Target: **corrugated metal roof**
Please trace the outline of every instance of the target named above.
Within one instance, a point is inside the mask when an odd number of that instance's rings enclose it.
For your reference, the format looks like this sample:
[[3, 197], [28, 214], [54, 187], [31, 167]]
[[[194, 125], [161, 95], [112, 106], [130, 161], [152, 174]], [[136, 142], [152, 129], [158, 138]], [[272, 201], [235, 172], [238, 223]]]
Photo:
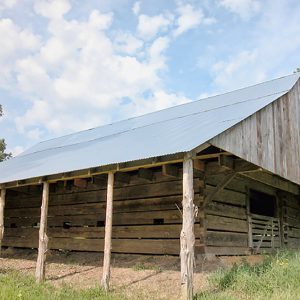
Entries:
[[100, 166], [189, 151], [202, 144], [246, 118], [288, 92], [299, 78], [300, 74], [298, 73], [235, 91], [163, 110], [96, 128], [72, 134], [40, 143], [14, 158], [0, 164], [0, 183], [5, 183], [13, 181], [73, 171]]

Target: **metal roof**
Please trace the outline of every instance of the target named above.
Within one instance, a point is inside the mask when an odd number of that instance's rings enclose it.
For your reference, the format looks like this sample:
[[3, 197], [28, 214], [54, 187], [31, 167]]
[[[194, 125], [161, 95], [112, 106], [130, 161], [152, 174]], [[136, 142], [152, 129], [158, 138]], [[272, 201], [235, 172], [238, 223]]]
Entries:
[[235, 91], [177, 106], [107, 125], [53, 139], [39, 143], [18, 156], [7, 161], [0, 163], [0, 183], [4, 183], [31, 178], [96, 167], [148, 158], [189, 151], [206, 142], [264, 107], [288, 92], [299, 78], [300, 74], [296, 73]]

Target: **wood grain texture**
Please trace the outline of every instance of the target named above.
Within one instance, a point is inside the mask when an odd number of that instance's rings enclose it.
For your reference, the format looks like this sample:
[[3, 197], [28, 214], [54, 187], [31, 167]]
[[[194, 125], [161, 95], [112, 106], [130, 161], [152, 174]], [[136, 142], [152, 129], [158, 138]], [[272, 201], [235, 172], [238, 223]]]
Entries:
[[45, 267], [46, 253], [48, 249], [47, 223], [48, 199], [49, 201], [49, 183], [45, 182], [44, 181], [43, 186], [42, 202], [41, 211], [40, 223], [39, 234], [39, 238], [38, 255], [36, 267], [36, 271], [35, 275], [36, 277], [36, 281], [39, 283], [45, 280]]
[[275, 174], [280, 176], [295, 183], [300, 184], [300, 133], [299, 129], [300, 119], [300, 82], [299, 80], [289, 92], [267, 106], [221, 134], [210, 140], [211, 144], [236, 155]]
[[182, 300], [193, 300], [193, 284], [194, 270], [195, 258], [194, 254], [195, 240], [194, 230], [195, 212], [194, 198], [193, 175], [193, 162], [191, 158], [185, 157], [183, 164], [183, 202], [182, 200], [183, 213], [182, 228], [180, 236], [180, 247], [181, 269], [181, 296]]
[[106, 209], [105, 232], [104, 255], [103, 269], [102, 280], [102, 286], [106, 292], [109, 288], [110, 274], [110, 269], [111, 253], [112, 233], [112, 229], [113, 207], [113, 202], [114, 180], [114, 174], [115, 173], [111, 172], [108, 174], [107, 191], [107, 202]]

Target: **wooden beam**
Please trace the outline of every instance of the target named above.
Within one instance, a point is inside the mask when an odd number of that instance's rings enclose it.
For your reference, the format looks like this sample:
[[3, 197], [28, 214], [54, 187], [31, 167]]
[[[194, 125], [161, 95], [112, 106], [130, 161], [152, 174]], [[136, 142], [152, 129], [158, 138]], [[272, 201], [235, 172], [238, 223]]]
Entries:
[[254, 180], [265, 184], [275, 188], [281, 190], [297, 195], [299, 195], [300, 194], [300, 190], [298, 185], [291, 182], [283, 179], [278, 176], [269, 173], [263, 172], [252, 172], [250, 173], [241, 173], [241, 175]]
[[179, 170], [178, 166], [174, 165], [168, 164], [167, 165], [163, 165], [162, 168], [162, 175], [170, 177], [173, 177], [178, 178], [179, 176]]
[[226, 173], [228, 173], [228, 171], [233, 171], [237, 173], [242, 173], [258, 171], [262, 170], [261, 168], [253, 164], [241, 159], [235, 159], [231, 157], [229, 157], [225, 155], [221, 155], [218, 159], [218, 161], [208, 162], [206, 163], [205, 170], [206, 175], [216, 175]]
[[237, 173], [233, 171], [232, 171], [224, 177], [222, 181], [219, 182], [219, 183], [214, 189], [211, 193], [204, 198], [204, 209], [212, 199], [220, 192], [233, 180]]
[[74, 181], [74, 186], [81, 188], [86, 188], [87, 186], [87, 179], [77, 178], [75, 178]]
[[112, 228], [113, 205], [113, 195], [114, 179], [114, 175], [113, 171], [108, 173], [107, 192], [107, 197], [106, 214], [105, 231], [104, 258], [103, 267], [102, 286], [106, 292], [109, 288], [110, 274], [110, 270], [111, 250]]
[[[124, 163], [119, 163], [113, 164], [92, 168], [77, 170], [71, 172], [65, 173], [61, 173], [47, 176], [47, 182], [52, 183], [62, 180], [71, 180], [75, 178], [87, 178], [95, 175], [106, 174], [111, 171], [113, 172], [120, 171], [124, 172], [137, 170], [140, 168], [149, 168], [161, 166], [165, 164], [175, 163], [179, 163], [183, 161], [184, 152], [180, 152], [179, 153], [173, 154], [150, 158], [133, 161]], [[36, 177], [23, 180], [18, 184], [18, 181], [14, 181], [0, 184], [0, 189], [31, 185], [39, 185], [42, 177]]]
[[195, 207], [194, 202], [193, 175], [193, 162], [192, 158], [187, 155], [184, 159], [183, 164], [183, 199], [182, 203], [183, 211], [183, 217], [182, 228], [180, 238], [180, 243], [181, 273], [181, 295], [183, 300], [193, 300], [193, 277], [195, 260], [194, 257], [195, 237], [194, 232]]
[[129, 184], [130, 182], [131, 177], [130, 174], [123, 172], [117, 172], [114, 177], [114, 181], [117, 182], [124, 184]]
[[140, 178], [150, 181], [152, 181], [154, 177], [154, 172], [150, 169], [142, 168], [138, 170], [138, 178]]
[[5, 201], [6, 191], [5, 189], [1, 189], [0, 194], [0, 258], [1, 256], [1, 250], [2, 242], [4, 234], [4, 213]]
[[205, 162], [199, 159], [196, 159], [192, 162], [194, 162], [193, 166], [195, 170], [201, 171], [205, 171]]
[[46, 254], [48, 245], [47, 228], [48, 203], [49, 197], [49, 183], [44, 181], [43, 186], [42, 202], [41, 211], [40, 223], [39, 234], [39, 242], [38, 255], [36, 269], [36, 280], [39, 284], [40, 283], [45, 280], [45, 266]]

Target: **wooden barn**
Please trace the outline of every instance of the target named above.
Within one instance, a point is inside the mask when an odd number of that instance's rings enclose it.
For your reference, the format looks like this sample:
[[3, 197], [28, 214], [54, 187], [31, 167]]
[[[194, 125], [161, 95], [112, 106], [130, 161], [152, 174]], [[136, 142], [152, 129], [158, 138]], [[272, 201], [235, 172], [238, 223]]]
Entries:
[[43, 280], [46, 249], [60, 249], [104, 252], [103, 286], [108, 288], [110, 252], [159, 255], [180, 255], [181, 259], [183, 293], [190, 293], [194, 255], [242, 255], [269, 252], [279, 248], [300, 248], [300, 73], [291, 75], [231, 92], [107, 125], [42, 142], [14, 158], [0, 164], [0, 243], [4, 247], [39, 248], [36, 279]]

